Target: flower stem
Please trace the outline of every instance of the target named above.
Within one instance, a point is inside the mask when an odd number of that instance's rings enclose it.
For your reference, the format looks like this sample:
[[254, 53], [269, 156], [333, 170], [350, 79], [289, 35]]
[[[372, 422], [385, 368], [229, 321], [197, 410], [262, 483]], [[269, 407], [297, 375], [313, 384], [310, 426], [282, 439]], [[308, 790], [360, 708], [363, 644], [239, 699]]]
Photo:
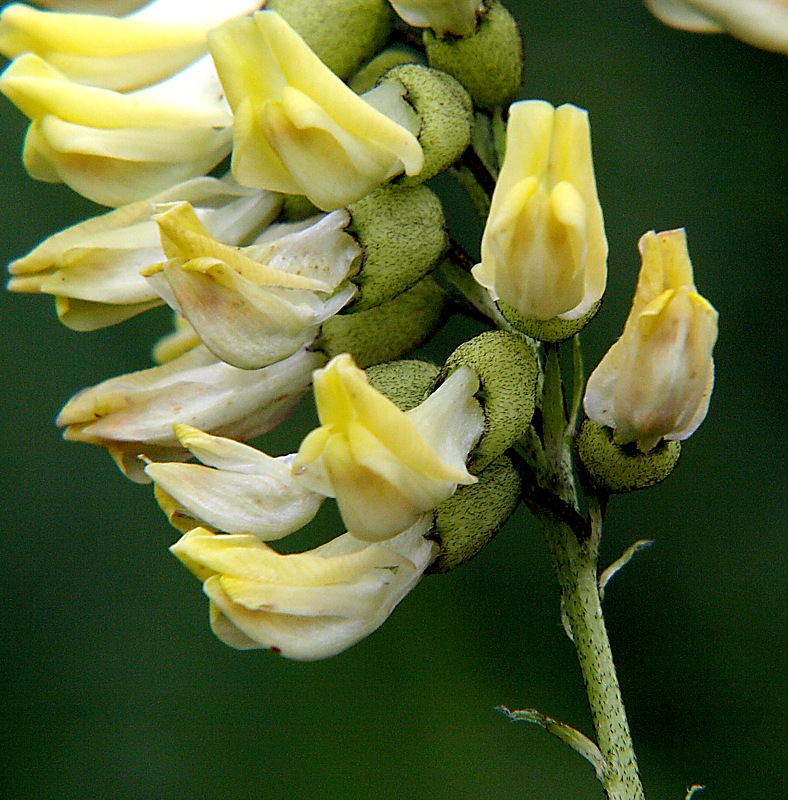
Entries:
[[597, 564], [596, 543], [593, 539], [580, 543], [569, 526], [544, 515], [543, 528], [552, 556], [561, 589], [562, 610], [572, 636], [585, 685], [599, 748], [606, 762], [603, 783], [608, 800], [643, 800], [644, 796], [627, 719], [616, 674], [612, 653], [602, 613], [597, 581]]
[[[602, 781], [608, 800], [644, 800], [644, 794], [638, 770], [630, 732], [616, 673], [611, 648], [603, 618], [598, 582], [598, 551], [601, 532], [600, 515], [594, 515], [591, 536], [581, 540], [570, 526], [547, 512], [541, 515], [543, 530], [551, 555], [561, 590], [561, 609], [567, 631], [571, 632], [585, 686], [599, 747], [605, 761]], [[558, 346], [546, 344], [545, 385], [543, 399], [544, 441], [551, 488], [568, 503], [576, 503], [576, 490], [571, 470], [567, 468], [571, 454], [565, 435], [567, 425], [561, 379]]]

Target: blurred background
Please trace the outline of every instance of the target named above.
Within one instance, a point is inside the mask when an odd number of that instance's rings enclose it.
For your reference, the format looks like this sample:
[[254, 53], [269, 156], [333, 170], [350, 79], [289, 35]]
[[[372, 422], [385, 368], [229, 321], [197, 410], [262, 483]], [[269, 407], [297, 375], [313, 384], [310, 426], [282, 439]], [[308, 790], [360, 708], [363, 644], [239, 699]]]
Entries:
[[[265, 800], [269, 798], [359, 800], [602, 798], [591, 769], [580, 757], [536, 728], [508, 723], [493, 707], [533, 708], [592, 733], [573, 649], [560, 627], [556, 585], [538, 527], [522, 510], [477, 560], [448, 575], [425, 579], [378, 632], [337, 658], [312, 664], [289, 662], [265, 652], [234, 652], [211, 635], [201, 587], [166, 550], [176, 538], [146, 488], [127, 482], [101, 449], [62, 442], [52, 421], [74, 391], [113, 375], [148, 366], [150, 344], [169, 327], [168, 314], [151, 313], [106, 331], [79, 335], [59, 325], [49, 298], [2, 294], [2, 399], [3, 675], [1, 785], [10, 800]], [[615, 578], [606, 595], [606, 615], [648, 798], [682, 800], [687, 785], [704, 782], [708, 800], [785, 798], [785, 521], [783, 503], [784, 391], [784, 288], [786, 257], [786, 59], [721, 36], [697, 36], [664, 28], [637, 0], [506, 2], [523, 24], [528, 65], [523, 97], [575, 103], [590, 110], [598, 185], [610, 240], [609, 287], [603, 310], [583, 338], [589, 370], [620, 333], [636, 283], [638, 237], [647, 230], [686, 226], [699, 289], [720, 311], [716, 388], [708, 420], [685, 446], [681, 465], [665, 485], [612, 502], [602, 549], [605, 566], [638, 538], [657, 542]], [[19, 157], [26, 122], [2, 99], [0, 260], [7, 262], [95, 209], [63, 187], [35, 184], [23, 171]], [[262, 442], [274, 454], [293, 451], [309, 424], [309, 409]], [[466, 333], [458, 320], [425, 354], [440, 361]], [[452, 211], [452, 227], [467, 240], [472, 234]]]

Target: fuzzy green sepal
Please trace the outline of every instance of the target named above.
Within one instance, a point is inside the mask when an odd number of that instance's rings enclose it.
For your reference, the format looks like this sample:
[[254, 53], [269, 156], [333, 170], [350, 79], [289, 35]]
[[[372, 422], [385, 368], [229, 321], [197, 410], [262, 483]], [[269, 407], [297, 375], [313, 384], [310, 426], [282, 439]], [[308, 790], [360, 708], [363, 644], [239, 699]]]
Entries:
[[383, 0], [292, 0], [267, 0], [266, 9], [278, 12], [298, 33], [327, 66], [342, 79], [348, 78], [386, 44], [392, 30], [393, 16], [389, 3]]
[[468, 91], [477, 107], [491, 110], [497, 107], [506, 106], [516, 98], [520, 90], [524, 63], [522, 42], [517, 23], [499, 1], [495, 0], [489, 4], [489, 10], [481, 16], [475, 33], [467, 38], [448, 37], [441, 39], [430, 30], [424, 30], [423, 39], [430, 66], [448, 73], [458, 80]]
[[652, 486], [666, 479], [677, 465], [681, 451], [680, 442], [663, 440], [648, 453], [642, 453], [633, 445], [619, 445], [613, 440], [614, 430], [587, 419], [583, 424], [575, 440], [575, 448], [582, 463], [591, 478], [597, 485], [611, 493], [625, 493]]
[[421, 63], [420, 55], [417, 51], [404, 47], [388, 48], [380, 53], [356, 72], [349, 81], [348, 84], [357, 94], [361, 94], [372, 89], [386, 71], [400, 65], [412, 63]]
[[442, 205], [437, 196], [426, 186], [405, 187], [398, 185], [386, 185], [347, 207], [352, 219], [348, 231], [357, 238], [363, 253], [361, 271], [352, 281], [358, 286], [358, 292], [347, 312], [352, 313], [363, 311], [388, 301], [410, 288], [436, 267], [448, 244]]
[[510, 305], [499, 300], [497, 305], [501, 313], [512, 326], [534, 339], [546, 342], [557, 343], [571, 338], [583, 328], [595, 317], [601, 305], [601, 300], [596, 302], [585, 315], [575, 320], [567, 320], [557, 317], [545, 320], [525, 317]]
[[418, 360], [399, 360], [380, 364], [367, 368], [366, 373], [370, 384], [393, 402], [403, 411], [408, 411], [417, 406], [427, 398], [431, 392], [439, 373], [439, 368], [431, 363]]
[[485, 332], [461, 345], [449, 356], [441, 373], [441, 380], [445, 380], [457, 367], [464, 365], [476, 372], [480, 380], [480, 390], [477, 396], [483, 407], [485, 418], [485, 429], [471, 456], [468, 469], [475, 474], [504, 452], [526, 433], [534, 412], [539, 371], [537, 359], [532, 348], [515, 334], [500, 330]]
[[478, 483], [459, 487], [454, 495], [439, 505], [436, 510], [434, 527], [428, 537], [435, 540], [440, 547], [439, 555], [427, 571], [431, 573], [445, 573], [465, 563], [476, 556], [494, 537], [517, 508], [522, 485], [520, 475], [507, 455], [501, 455], [478, 474]]
[[443, 322], [448, 304], [448, 296], [429, 274], [412, 288], [389, 301], [366, 311], [353, 314], [340, 314], [330, 318], [323, 324], [320, 336], [312, 346], [313, 350], [323, 351], [330, 359], [342, 353], [351, 353], [360, 369], [383, 362], [396, 360], [410, 353], [426, 341]]
[[446, 169], [459, 159], [470, 143], [473, 120], [473, 106], [470, 96], [458, 82], [444, 72], [417, 64], [406, 64], [389, 69], [378, 83], [393, 81], [402, 84], [406, 90], [406, 98], [421, 118], [421, 128], [418, 139], [424, 153], [424, 166], [419, 174], [398, 179], [399, 184], [405, 186], [418, 184], [428, 180]]

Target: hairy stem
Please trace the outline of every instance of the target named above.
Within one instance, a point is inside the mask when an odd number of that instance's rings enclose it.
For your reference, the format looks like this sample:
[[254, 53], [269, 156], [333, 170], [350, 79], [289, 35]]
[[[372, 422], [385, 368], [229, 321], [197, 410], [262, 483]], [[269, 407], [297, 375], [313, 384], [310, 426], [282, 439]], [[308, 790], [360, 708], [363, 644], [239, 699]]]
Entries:
[[[567, 628], [571, 632], [585, 686], [600, 751], [605, 761], [602, 781], [608, 800], [644, 800], [644, 794], [613, 660], [612, 652], [603, 617], [597, 577], [598, 551], [601, 528], [600, 515], [594, 515], [591, 536], [581, 540], [567, 523], [550, 514], [541, 514], [541, 521], [560, 586], [562, 612]], [[576, 503], [576, 490], [571, 469], [571, 445], [566, 434], [567, 423], [561, 379], [558, 346], [547, 345], [543, 402], [544, 440], [551, 488], [568, 503]]]

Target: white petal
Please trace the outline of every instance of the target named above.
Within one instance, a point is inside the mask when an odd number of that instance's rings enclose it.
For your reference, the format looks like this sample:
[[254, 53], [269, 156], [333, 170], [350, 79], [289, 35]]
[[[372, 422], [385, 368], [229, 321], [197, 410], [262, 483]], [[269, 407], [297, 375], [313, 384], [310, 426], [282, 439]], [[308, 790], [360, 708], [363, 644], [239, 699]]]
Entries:
[[253, 475], [215, 469], [195, 464], [153, 463], [146, 467], [145, 472], [155, 483], [182, 506], [197, 523], [206, 523], [212, 527], [230, 533], [251, 533], [267, 541], [281, 538], [301, 528], [313, 519], [324, 499], [321, 495], [305, 490], [293, 480], [286, 468], [284, 476], [277, 474], [275, 470], [268, 474], [257, 473]]

